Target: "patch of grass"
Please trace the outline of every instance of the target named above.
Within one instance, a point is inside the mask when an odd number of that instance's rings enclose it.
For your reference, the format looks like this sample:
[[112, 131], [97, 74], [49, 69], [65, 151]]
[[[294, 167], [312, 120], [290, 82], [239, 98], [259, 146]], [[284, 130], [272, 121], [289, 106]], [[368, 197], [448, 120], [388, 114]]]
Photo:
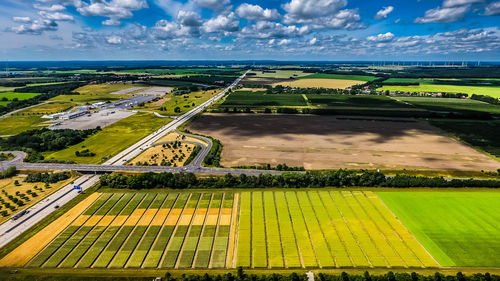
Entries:
[[251, 71], [247, 77], [253, 78], [252, 77], [273, 78], [279, 78], [281, 79], [288, 78], [292, 77], [297, 78], [305, 76], [310, 75], [310, 73], [306, 73], [302, 71], [292, 70], [272, 70], [272, 72], [252, 71]]
[[498, 203], [500, 199], [500, 193], [475, 192], [378, 192], [377, 194], [424, 246], [442, 266], [469, 266], [496, 267], [500, 266], [500, 207]]
[[9, 101], [11, 101], [15, 98], [17, 98], [19, 100], [24, 100], [32, 98], [40, 94], [36, 93], [26, 93], [8, 92], [3, 92], [5, 93], [0, 93], [0, 100], [4, 98], [5, 98]]
[[314, 73], [316, 74], [312, 74], [304, 76], [299, 77], [298, 79], [334, 79], [351, 80], [364, 81], [369, 82], [367, 81], [372, 81], [378, 78], [378, 77], [373, 76], [355, 75], [350, 75], [334, 74], [318, 73]]
[[158, 105], [154, 102], [148, 103], [143, 107], [136, 107], [139, 109], [149, 109], [157, 112], [163, 115], [181, 115], [191, 110], [215, 95], [220, 92], [220, 89], [192, 92], [188, 94], [180, 95], [175, 95], [174, 93], [170, 93], [162, 97], [165, 101], [160, 105]]
[[[105, 128], [101, 131], [78, 144], [63, 150], [46, 155], [45, 159], [54, 160], [74, 161], [78, 163], [99, 163], [105, 161], [102, 157], [110, 158], [126, 148], [130, 146], [151, 133], [160, 127], [171, 121], [171, 119], [157, 117], [150, 113], [140, 112], [121, 120]], [[75, 152], [83, 148], [88, 149], [97, 155], [90, 157], [75, 157]]]
[[131, 84], [119, 83], [117, 84], [104, 84], [86, 85], [75, 90], [74, 91], [79, 93], [79, 95], [60, 95], [51, 99], [51, 101], [64, 102], [72, 102], [81, 104], [90, 103], [100, 102], [105, 101], [113, 101], [118, 100], [121, 98], [128, 97], [126, 96], [135, 92], [128, 93], [127, 95], [121, 95], [111, 94], [111, 93], [122, 90], [134, 87], [143, 86], [138, 84]]
[[237, 91], [228, 96], [222, 105], [223, 106], [305, 106], [307, 105], [302, 95], [298, 94], [267, 94], [263, 92]]

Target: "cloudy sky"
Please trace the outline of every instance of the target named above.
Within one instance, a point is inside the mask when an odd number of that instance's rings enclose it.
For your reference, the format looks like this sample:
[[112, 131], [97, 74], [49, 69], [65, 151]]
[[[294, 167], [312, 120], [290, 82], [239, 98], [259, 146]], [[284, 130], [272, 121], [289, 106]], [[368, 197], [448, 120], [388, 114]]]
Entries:
[[255, 60], [264, 59], [287, 60], [480, 60], [500, 61], [500, 0], [268, 0], [54, 0], [0, 0], [0, 60], [130, 60], [153, 59], [178, 60], [200, 59], [221, 60]]

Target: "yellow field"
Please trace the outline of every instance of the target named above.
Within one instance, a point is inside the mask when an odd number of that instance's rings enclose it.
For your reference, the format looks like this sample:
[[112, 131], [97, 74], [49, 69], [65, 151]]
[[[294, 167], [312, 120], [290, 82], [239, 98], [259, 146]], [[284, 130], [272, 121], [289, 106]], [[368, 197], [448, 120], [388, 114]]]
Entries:
[[151, 223], [151, 225], [153, 225], [157, 226], [162, 225], [170, 210], [171, 209], [160, 209], [157, 214], [156, 216]]
[[140, 221], [139, 221], [137, 225], [141, 225], [145, 226], [149, 225], [155, 216], [158, 210], [159, 209], [148, 209], [144, 214]]
[[39, 252], [61, 232], [73, 222], [78, 215], [79, 215], [95, 202], [101, 194], [99, 193], [93, 193], [70, 210], [54, 221], [49, 225], [22, 244], [13, 251], [0, 260], [0, 267], [17, 266], [23, 266]]
[[300, 88], [333, 88], [344, 89], [351, 86], [366, 83], [363, 81], [352, 80], [336, 79], [301, 79], [288, 82], [282, 82], [273, 84], [273, 86], [279, 85]]
[[[0, 180], [0, 198], [7, 202], [12, 206], [16, 207], [15, 211], [8, 209], [3, 205], [0, 205], [1, 207], [0, 212], [5, 211], [7, 212], [7, 216], [0, 216], [0, 224], [10, 219], [12, 215], [30, 207], [42, 200], [59, 189], [73, 181], [76, 177], [72, 177], [66, 180], [58, 182], [59, 183], [50, 184], [50, 188], [46, 188], [45, 184], [41, 182], [32, 183], [28, 183], [24, 182], [26, 175], [20, 175], [14, 177]], [[13, 196], [23, 201], [25, 205], [21, 207], [17, 205], [7, 197], [4, 191]], [[18, 190], [21, 194], [25, 194], [29, 199], [28, 201], [15, 194]], [[35, 197], [27, 193], [28, 190], [37, 194]], [[16, 186], [14, 183], [17, 179], [20, 185]], [[34, 188], [36, 186], [38, 190]]]

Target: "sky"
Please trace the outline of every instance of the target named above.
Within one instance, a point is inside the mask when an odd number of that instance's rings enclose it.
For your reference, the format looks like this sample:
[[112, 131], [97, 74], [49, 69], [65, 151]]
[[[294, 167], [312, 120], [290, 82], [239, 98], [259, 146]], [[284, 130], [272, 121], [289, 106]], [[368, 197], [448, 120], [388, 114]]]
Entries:
[[371, 60], [388, 61], [427, 60], [456, 61], [500, 61], [500, 1], [496, 0], [278, 0], [56, 0], [0, 0], [0, 60], [229, 60], [289, 60], [356, 61]]

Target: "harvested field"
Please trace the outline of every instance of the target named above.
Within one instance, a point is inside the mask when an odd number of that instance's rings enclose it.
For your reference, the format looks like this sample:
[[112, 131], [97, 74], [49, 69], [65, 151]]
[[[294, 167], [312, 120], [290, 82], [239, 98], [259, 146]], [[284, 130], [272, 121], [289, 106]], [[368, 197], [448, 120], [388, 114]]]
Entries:
[[221, 141], [223, 146], [221, 165], [228, 167], [235, 166], [285, 163], [290, 166], [302, 166], [308, 169], [369, 168], [374, 169], [378, 168], [396, 170], [407, 169], [436, 170], [491, 170], [495, 171], [500, 167], [499, 163], [469, 147], [441, 134], [428, 124], [405, 119], [378, 119], [362, 118], [357, 120], [353, 118], [349, 119], [330, 116], [264, 115], [239, 115], [205, 114], [189, 125], [188, 129], [196, 133], [211, 136]]
[[299, 88], [334, 88], [345, 89], [345, 88], [364, 83], [363, 81], [356, 80], [334, 79], [327, 79], [319, 78], [317, 79], [300, 79], [292, 81], [280, 82], [272, 85], [274, 86], [279, 85], [292, 87]]
[[162, 165], [178, 167], [179, 166], [183, 166], [186, 161], [194, 150], [195, 144], [189, 143], [178, 142], [176, 143], [169, 143], [161, 145], [157, 145], [149, 148], [143, 152], [131, 161], [130, 162], [131, 165]]

